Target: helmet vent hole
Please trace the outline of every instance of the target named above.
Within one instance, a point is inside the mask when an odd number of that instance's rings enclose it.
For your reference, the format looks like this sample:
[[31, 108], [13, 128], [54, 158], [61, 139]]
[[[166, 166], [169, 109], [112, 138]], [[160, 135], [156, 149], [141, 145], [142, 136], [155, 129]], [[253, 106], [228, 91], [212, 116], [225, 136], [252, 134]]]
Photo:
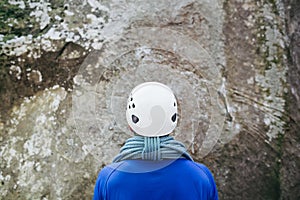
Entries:
[[129, 104], [129, 109], [131, 109], [131, 106]]
[[176, 103], [174, 101], [174, 107], [176, 107]]
[[176, 116], [177, 118], [176, 112], [171, 118], [171, 119], [174, 123], [176, 120]]
[[137, 123], [139, 120], [139, 118], [134, 115], [132, 115], [132, 119], [133, 123]]
[[133, 98], [131, 97], [130, 101], [133, 101]]
[[135, 104], [133, 104], [132, 107], [135, 108]]

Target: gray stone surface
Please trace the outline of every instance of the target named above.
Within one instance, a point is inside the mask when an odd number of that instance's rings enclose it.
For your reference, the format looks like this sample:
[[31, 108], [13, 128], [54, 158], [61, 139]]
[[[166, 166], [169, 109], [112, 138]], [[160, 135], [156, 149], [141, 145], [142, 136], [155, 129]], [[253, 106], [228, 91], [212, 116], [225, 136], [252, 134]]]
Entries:
[[299, 199], [299, 123], [300, 119], [299, 80], [299, 7], [296, 1], [184, 0], [147, 1], [95, 0], [60, 0], [50, 1], [4, 0], [1, 4], [0, 13], [2, 17], [0, 37], [1, 50], [0, 87], [0, 99], [2, 103], [0, 109], [0, 199], [91, 199], [97, 174], [103, 166], [109, 164], [125, 141], [131, 134], [127, 127], [124, 113], [127, 96], [134, 86], [145, 81], [159, 81], [168, 85], [174, 90], [179, 102], [179, 124], [173, 135], [187, 146], [195, 160], [206, 164], [214, 174], [221, 199]]
[[300, 23], [299, 25], [300, 17], [300, 7], [299, 2], [295, 1], [284, 1], [286, 14], [287, 18], [286, 20], [287, 34], [289, 38], [288, 57], [289, 57], [288, 64], [289, 67], [287, 79], [290, 85], [289, 94], [287, 98], [288, 103], [286, 108], [289, 115], [287, 130], [283, 141], [282, 149], [282, 167], [280, 173], [281, 173], [282, 191], [282, 197], [285, 199], [300, 199], [300, 192], [299, 188], [300, 182], [300, 174], [299, 170], [300, 166], [300, 156], [297, 150], [300, 148], [300, 136], [299, 132], [300, 128], [299, 124], [300, 120], [300, 103], [299, 99], [300, 93], [300, 62], [299, 64], [300, 56]]

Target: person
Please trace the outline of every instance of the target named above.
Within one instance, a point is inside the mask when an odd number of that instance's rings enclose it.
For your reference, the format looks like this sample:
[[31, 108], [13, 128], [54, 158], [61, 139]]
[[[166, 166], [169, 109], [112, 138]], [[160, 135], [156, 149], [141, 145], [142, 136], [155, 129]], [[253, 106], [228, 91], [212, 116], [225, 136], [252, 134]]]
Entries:
[[193, 161], [192, 157], [188, 153], [184, 145], [170, 136], [172, 132], [176, 127], [178, 115], [177, 102], [175, 96], [169, 87], [159, 82], [145, 82], [135, 87], [130, 94], [127, 102], [126, 117], [129, 127], [135, 133], [134, 137], [128, 139], [121, 149], [119, 154], [114, 158], [113, 163], [103, 168], [100, 172], [96, 181], [93, 199], [96, 200], [179, 200], [218, 200], [218, 193], [214, 179], [208, 168], [204, 165]]

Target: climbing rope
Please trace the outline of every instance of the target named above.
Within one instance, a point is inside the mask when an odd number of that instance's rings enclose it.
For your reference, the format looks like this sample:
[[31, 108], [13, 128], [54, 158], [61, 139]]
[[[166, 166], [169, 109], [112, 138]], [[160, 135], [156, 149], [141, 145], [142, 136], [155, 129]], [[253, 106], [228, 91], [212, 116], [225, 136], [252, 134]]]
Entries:
[[185, 158], [191, 160], [193, 160], [187, 151], [185, 147], [181, 142], [177, 141], [171, 136], [153, 137], [134, 136], [126, 141], [125, 145], [121, 149], [119, 154], [114, 158], [113, 162], [118, 162], [124, 160], [134, 159], [155, 160], [172, 159]]

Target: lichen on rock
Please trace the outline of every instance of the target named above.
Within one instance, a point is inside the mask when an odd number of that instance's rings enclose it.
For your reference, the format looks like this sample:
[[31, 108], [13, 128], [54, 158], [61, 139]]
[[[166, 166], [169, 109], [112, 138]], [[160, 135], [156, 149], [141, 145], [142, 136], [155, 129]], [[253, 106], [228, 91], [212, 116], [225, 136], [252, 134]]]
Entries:
[[286, 17], [287, 8], [283, 6], [283, 1], [198, 0], [134, 1], [64, 0], [44, 1], [20, 0], [5, 0], [0, 3], [1, 28], [0, 35], [1, 54], [0, 83], [0, 97], [2, 104], [0, 111], [0, 184], [0, 192], [5, 199], [80, 199], [91, 198], [98, 171], [105, 165], [109, 164], [127, 138], [132, 135], [127, 127], [124, 111], [127, 95], [134, 86], [145, 81], [160, 81], [170, 86], [177, 96], [179, 104], [179, 124], [173, 136], [185, 143], [195, 160], [206, 164], [214, 174], [221, 199], [284, 199], [289, 196], [288, 191], [298, 181], [287, 181], [289, 173], [295, 175], [295, 163], [287, 157], [299, 158], [294, 146], [288, 147], [288, 143], [297, 144], [296, 136], [286, 128], [291, 119], [287, 110], [292, 103], [286, 97], [291, 93], [297, 101], [297, 86], [290, 87], [287, 77], [289, 56], [295, 58], [294, 54], [289, 55], [286, 49], [288, 45]]

